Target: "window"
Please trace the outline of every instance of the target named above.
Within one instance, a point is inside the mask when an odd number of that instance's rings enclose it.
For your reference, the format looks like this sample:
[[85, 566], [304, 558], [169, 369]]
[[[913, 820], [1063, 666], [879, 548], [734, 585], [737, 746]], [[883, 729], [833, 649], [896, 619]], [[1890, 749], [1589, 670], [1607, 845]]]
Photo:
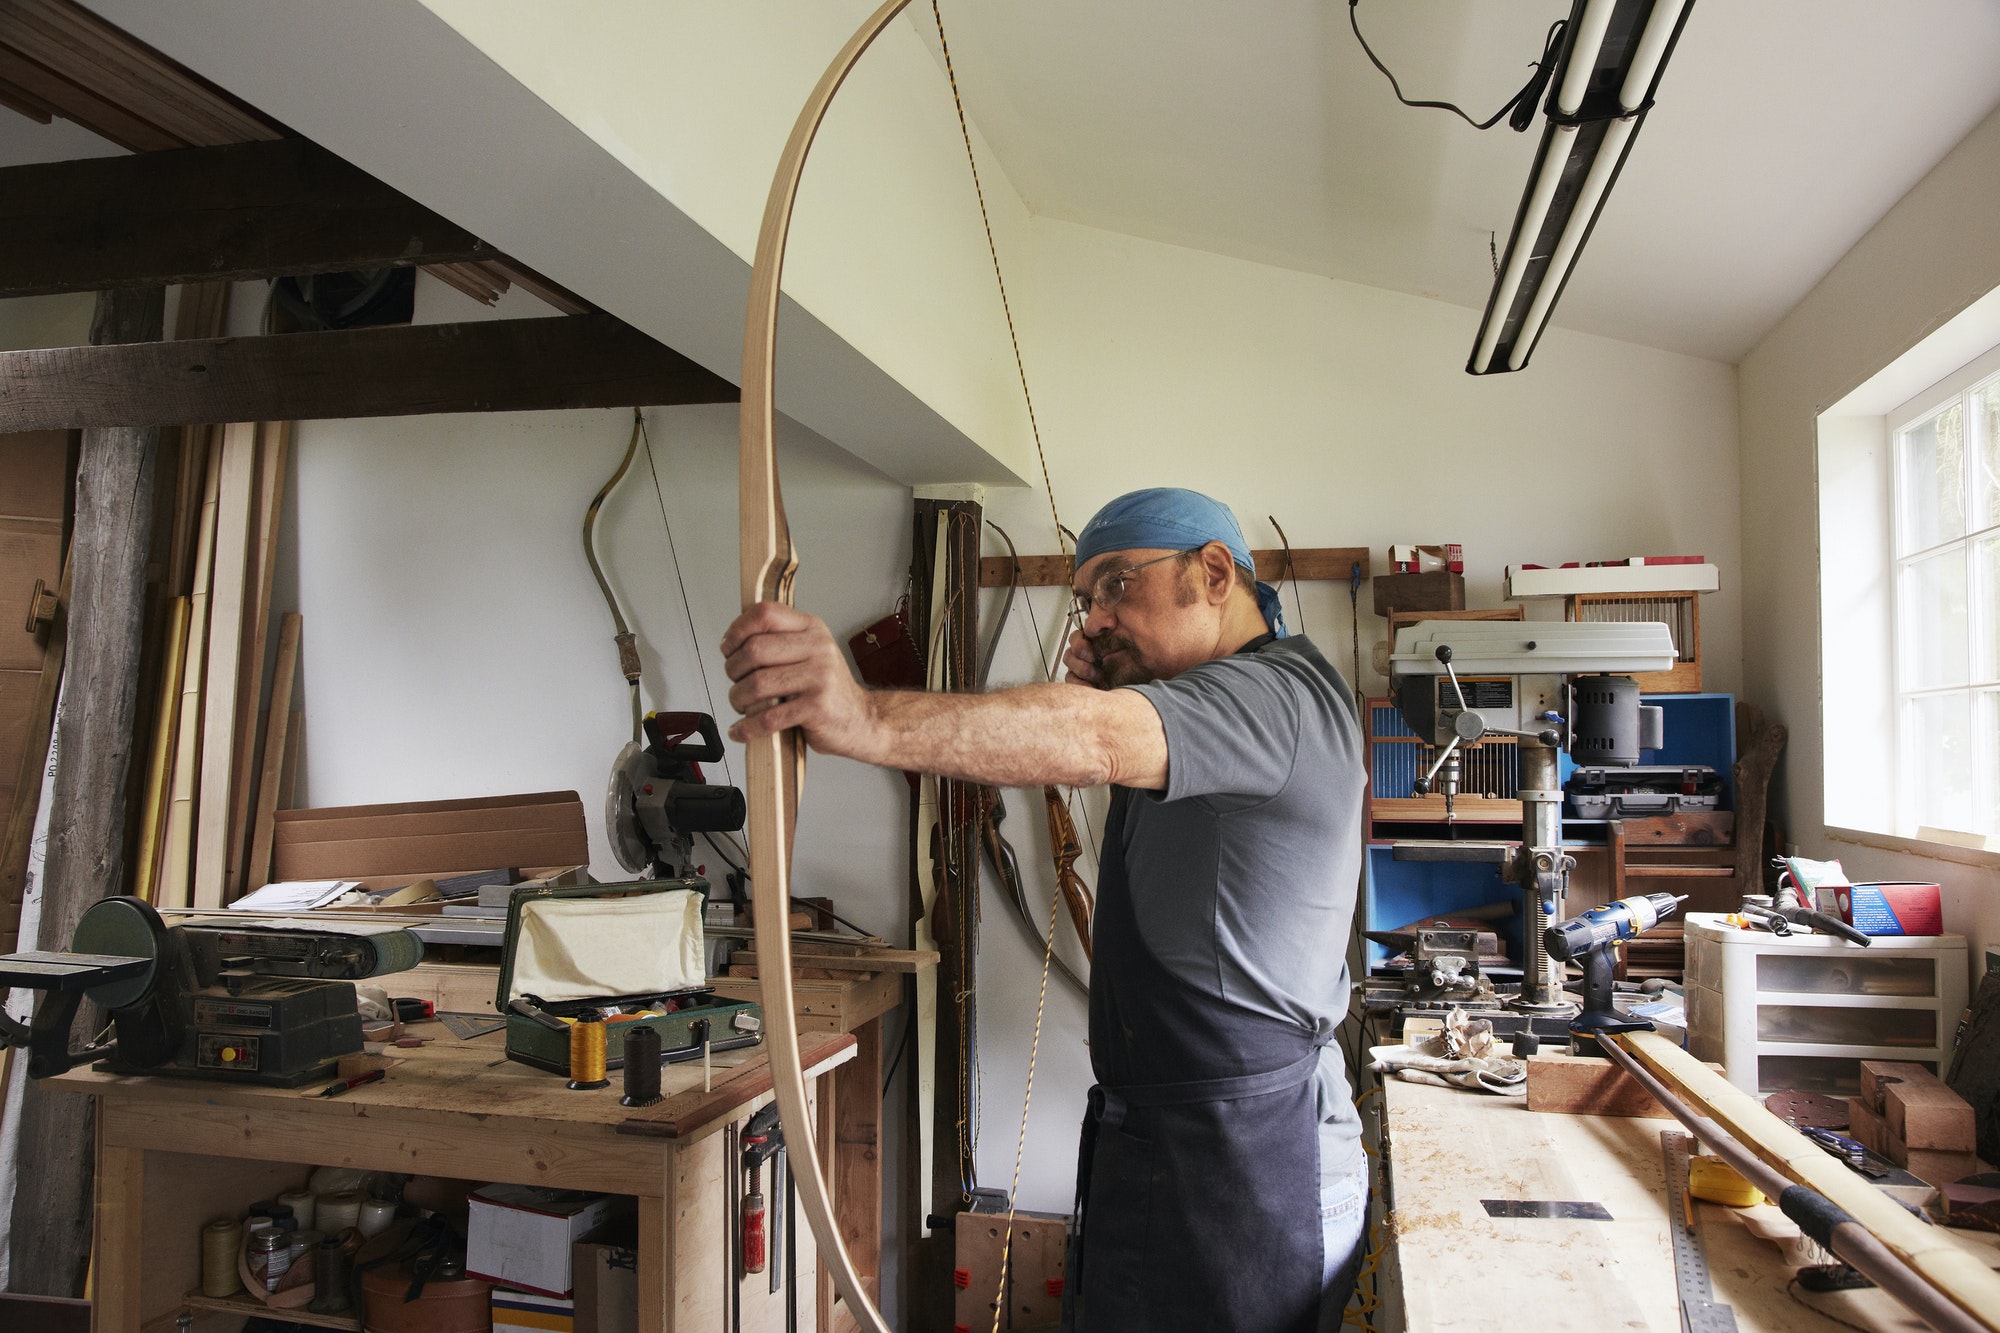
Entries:
[[1903, 833], [1929, 828], [1984, 835], [2000, 834], [2000, 376], [1982, 359], [1985, 377], [1942, 395], [1930, 392], [1890, 415], [1891, 457], [1897, 823]]

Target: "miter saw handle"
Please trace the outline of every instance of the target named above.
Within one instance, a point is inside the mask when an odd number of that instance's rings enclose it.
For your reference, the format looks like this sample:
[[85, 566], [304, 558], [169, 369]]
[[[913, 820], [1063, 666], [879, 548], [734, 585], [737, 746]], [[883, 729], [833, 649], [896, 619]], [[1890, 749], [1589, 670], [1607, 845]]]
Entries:
[[[644, 718], [643, 727], [648, 741], [663, 759], [695, 763], [717, 762], [723, 758], [724, 750], [717, 725], [712, 715], [695, 712], [654, 712]], [[688, 744], [688, 738], [698, 733], [702, 739], [700, 745]]]

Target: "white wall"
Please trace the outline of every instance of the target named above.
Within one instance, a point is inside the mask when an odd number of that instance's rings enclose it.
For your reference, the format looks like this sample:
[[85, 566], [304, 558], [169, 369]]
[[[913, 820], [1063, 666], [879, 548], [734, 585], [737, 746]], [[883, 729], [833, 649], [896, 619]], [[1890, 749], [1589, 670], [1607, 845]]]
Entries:
[[1945, 887], [1947, 927], [1971, 936], [1975, 950], [2000, 943], [2000, 858], [1956, 851], [1930, 855], [1902, 846], [1844, 840], [1828, 833], [1819, 643], [1821, 639], [1815, 419], [2000, 284], [2000, 112], [1983, 121], [1879, 222], [1750, 354], [1740, 366], [1744, 562], [1757, 576], [1746, 582], [1744, 674], [1747, 695], [1764, 703], [1791, 731], [1773, 808], [1804, 855], [1840, 858], [1850, 873], [1877, 879], [1937, 879]]

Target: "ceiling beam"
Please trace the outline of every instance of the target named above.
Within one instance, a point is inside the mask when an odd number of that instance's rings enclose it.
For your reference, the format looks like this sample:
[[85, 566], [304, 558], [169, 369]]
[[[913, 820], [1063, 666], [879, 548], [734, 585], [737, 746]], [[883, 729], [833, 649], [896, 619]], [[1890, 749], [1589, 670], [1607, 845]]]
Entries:
[[572, 316], [21, 351], [0, 354], [0, 433], [46, 429], [339, 418], [736, 402], [736, 386], [606, 314]]
[[219, 280], [237, 280], [420, 264], [476, 262], [499, 257], [484, 241], [309, 141], [289, 139], [0, 168], [0, 297]]

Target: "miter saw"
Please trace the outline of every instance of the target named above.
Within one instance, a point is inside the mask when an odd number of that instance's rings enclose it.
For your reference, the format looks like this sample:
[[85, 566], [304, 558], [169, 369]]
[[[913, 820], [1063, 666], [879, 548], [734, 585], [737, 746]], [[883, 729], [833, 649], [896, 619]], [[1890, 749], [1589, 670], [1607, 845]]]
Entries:
[[[47, 1078], [89, 1061], [118, 1074], [171, 1074], [291, 1086], [332, 1076], [340, 1056], [362, 1052], [363, 1036], [353, 981], [407, 970], [423, 960], [424, 945], [410, 931], [378, 924], [255, 918], [230, 912], [168, 926], [150, 903], [119, 895], [92, 904], [73, 931], [70, 952], [38, 951], [0, 957], [0, 987], [46, 991], [29, 1025], [0, 1013], [0, 1032], [8, 1044], [28, 1048], [30, 1077]], [[71, 1028], [85, 999], [108, 1012], [113, 1040], [71, 1049]]]
[[1419, 738], [1439, 748], [1435, 761], [1415, 785], [1419, 796], [1435, 787], [1445, 798], [1448, 820], [1460, 777], [1460, 750], [1492, 735], [1516, 739], [1523, 824], [1519, 844], [1398, 843], [1393, 853], [1397, 860], [1491, 861], [1522, 887], [1528, 910], [1524, 931], [1523, 982], [1514, 1005], [1532, 1014], [1574, 1013], [1545, 947], [1544, 930], [1560, 918], [1573, 860], [1562, 847], [1560, 755], [1566, 752], [1577, 764], [1622, 768], [1638, 764], [1643, 750], [1663, 747], [1663, 710], [1642, 705], [1634, 673], [1666, 671], [1677, 659], [1670, 630], [1662, 623], [1439, 621], [1421, 621], [1397, 631], [1391, 655], [1391, 684], [1399, 712]]
[[617, 861], [629, 872], [654, 880], [694, 877], [693, 844], [695, 833], [737, 832], [745, 825], [745, 796], [737, 787], [704, 783], [699, 764], [721, 761], [724, 751], [714, 718], [704, 713], [648, 713], [642, 725], [647, 744], [626, 743], [613, 765], [606, 797], [605, 830]]

